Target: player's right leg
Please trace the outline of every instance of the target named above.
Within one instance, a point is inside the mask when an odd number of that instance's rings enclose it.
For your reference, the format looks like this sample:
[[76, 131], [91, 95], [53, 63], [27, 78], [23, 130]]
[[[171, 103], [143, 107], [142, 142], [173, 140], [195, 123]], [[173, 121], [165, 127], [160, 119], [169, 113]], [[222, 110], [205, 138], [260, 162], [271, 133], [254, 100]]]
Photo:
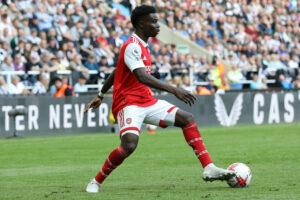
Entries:
[[106, 177], [108, 177], [112, 171], [122, 164], [123, 161], [132, 153], [133, 153], [137, 146], [139, 136], [136, 136], [138, 135], [127, 132], [129, 133], [127, 133], [121, 137], [121, 145], [111, 152], [101, 169], [94, 179], [89, 183], [86, 189], [87, 192], [92, 193], [97, 193]]
[[134, 106], [128, 106], [120, 110], [118, 114], [118, 122], [120, 130], [121, 145], [112, 151], [106, 160], [100, 171], [92, 181], [87, 185], [86, 191], [90, 193], [97, 193], [106, 177], [115, 169], [132, 153], [133, 153], [137, 146], [138, 142], [140, 129], [144, 118], [144, 114], [141, 108]]

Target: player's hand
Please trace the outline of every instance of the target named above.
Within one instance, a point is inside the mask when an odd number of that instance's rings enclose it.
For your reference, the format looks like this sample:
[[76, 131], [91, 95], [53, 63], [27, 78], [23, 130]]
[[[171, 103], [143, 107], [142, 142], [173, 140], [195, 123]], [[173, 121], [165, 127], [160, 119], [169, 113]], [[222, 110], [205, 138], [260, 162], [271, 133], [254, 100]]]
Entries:
[[101, 105], [102, 101], [103, 98], [101, 98], [97, 96], [97, 97], [94, 98], [87, 106], [84, 111], [84, 114], [86, 114], [90, 108], [96, 109]]
[[188, 91], [183, 89], [177, 88], [176, 89], [176, 90], [174, 94], [178, 99], [186, 103], [186, 104], [190, 104], [188, 105], [192, 106], [196, 100], [196, 97]]

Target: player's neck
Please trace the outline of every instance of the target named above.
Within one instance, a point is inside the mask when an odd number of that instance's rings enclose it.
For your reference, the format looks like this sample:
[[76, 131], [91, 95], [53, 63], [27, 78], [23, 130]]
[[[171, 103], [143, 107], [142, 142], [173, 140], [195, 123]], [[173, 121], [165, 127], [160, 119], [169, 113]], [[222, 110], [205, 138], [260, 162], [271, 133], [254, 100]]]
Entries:
[[135, 34], [140, 38], [146, 43], [148, 42], [148, 38], [150, 37], [145, 36], [141, 31], [137, 30], [136, 29]]

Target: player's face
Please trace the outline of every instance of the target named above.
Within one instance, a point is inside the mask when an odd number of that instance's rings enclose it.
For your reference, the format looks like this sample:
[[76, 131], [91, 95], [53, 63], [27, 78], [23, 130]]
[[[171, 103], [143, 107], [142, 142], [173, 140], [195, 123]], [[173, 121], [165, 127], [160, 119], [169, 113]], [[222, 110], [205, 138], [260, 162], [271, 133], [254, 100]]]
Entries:
[[143, 30], [144, 30], [145, 35], [147, 35], [149, 37], [154, 37], [159, 33], [160, 29], [160, 27], [158, 23], [158, 17], [156, 13], [151, 13], [146, 19], [144, 22], [145, 22]]

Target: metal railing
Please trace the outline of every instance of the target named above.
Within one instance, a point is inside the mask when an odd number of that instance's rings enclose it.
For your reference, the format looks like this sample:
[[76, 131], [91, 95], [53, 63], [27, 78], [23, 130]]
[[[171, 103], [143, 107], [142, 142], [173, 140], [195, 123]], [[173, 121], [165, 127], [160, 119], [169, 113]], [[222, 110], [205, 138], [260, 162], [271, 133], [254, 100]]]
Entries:
[[[6, 79], [7, 83], [11, 83], [11, 77], [14, 75], [26, 75], [24, 74], [33, 75], [38, 75], [42, 72], [38, 71], [28, 71], [27, 73], [23, 71], [1, 71], [0, 74], [6, 76]], [[202, 85], [200, 86], [208, 85], [208, 82], [204, 81], [193, 81], [194, 71], [192, 70], [191, 69], [189, 75], [191, 83], [193, 86]], [[95, 89], [99, 90], [102, 88], [103, 84], [103, 79], [102, 81], [98, 81], [98, 84], [87, 84], [88, 89]], [[70, 76], [72, 73], [72, 71], [70, 70], [59, 70], [55, 72], [59, 75], [61, 75]], [[100, 73], [96, 70], [89, 70], [89, 74], [92, 75]], [[244, 84], [250, 84], [251, 82], [251, 80], [243, 80], [239, 83]], [[270, 84], [276, 83], [276, 80], [267, 80], [267, 83]], [[168, 71], [161, 70], [160, 73], [168, 73]], [[106, 71], [104, 72], [105, 74], [109, 74], [113, 71]], [[27, 89], [32, 89], [32, 86], [26, 86]]]
[[[12, 76], [16, 75], [20, 75], [19, 76], [27, 74], [28, 75], [38, 75], [44, 72], [39, 71], [35, 70], [37, 71], [27, 71], [29, 72], [21, 71], [0, 71], [0, 75], [4, 75], [6, 77], [6, 81], [7, 83], [11, 83]], [[70, 76], [72, 73], [72, 71], [70, 70], [59, 70], [55, 72], [59, 75]], [[98, 82], [98, 84], [87, 84], [87, 87], [93, 89], [97, 88], [98, 89], [102, 87], [102, 82]], [[92, 75], [100, 73], [96, 70], [89, 70], [89, 74]], [[25, 86], [28, 90], [32, 89], [32, 86]], [[112, 71], [106, 71], [103, 73], [108, 74], [112, 73], [110, 72]]]

